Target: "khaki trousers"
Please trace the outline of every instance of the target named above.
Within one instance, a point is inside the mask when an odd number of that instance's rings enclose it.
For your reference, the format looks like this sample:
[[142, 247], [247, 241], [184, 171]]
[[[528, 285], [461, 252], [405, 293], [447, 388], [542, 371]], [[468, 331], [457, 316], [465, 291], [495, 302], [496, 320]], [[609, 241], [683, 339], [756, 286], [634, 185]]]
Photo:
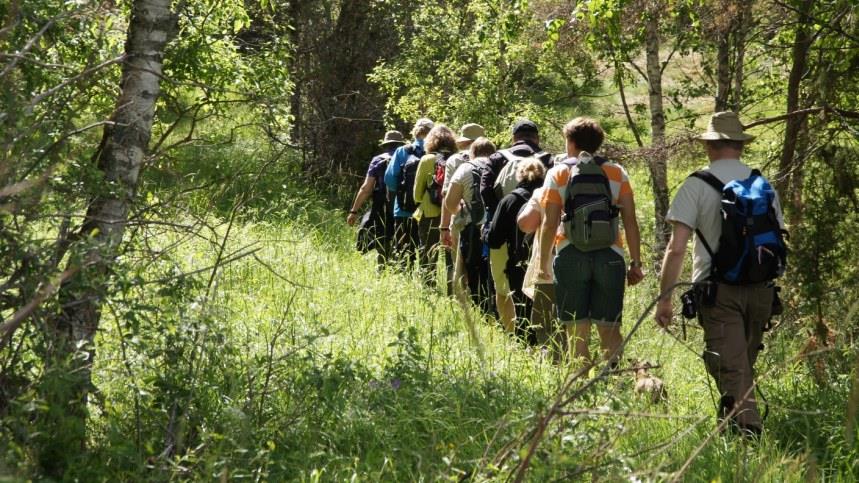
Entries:
[[755, 374], [754, 365], [762, 345], [763, 328], [770, 318], [774, 289], [763, 284], [737, 286], [718, 283], [715, 305], [700, 308], [701, 324], [704, 330], [705, 346], [704, 360], [708, 371], [716, 383], [722, 398], [721, 417], [738, 405], [734, 420], [742, 428], [752, 427], [761, 428], [762, 423], [756, 402], [753, 387]]

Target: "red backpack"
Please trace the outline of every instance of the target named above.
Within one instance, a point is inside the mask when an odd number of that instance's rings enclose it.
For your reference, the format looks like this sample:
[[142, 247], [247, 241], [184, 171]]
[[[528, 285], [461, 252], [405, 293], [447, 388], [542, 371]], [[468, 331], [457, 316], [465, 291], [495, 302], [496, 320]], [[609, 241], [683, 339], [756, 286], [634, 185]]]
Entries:
[[445, 177], [446, 161], [449, 155], [440, 153], [436, 154], [435, 167], [435, 171], [428, 189], [431, 202], [436, 205], [441, 206], [443, 199], [443, 195], [442, 191]]

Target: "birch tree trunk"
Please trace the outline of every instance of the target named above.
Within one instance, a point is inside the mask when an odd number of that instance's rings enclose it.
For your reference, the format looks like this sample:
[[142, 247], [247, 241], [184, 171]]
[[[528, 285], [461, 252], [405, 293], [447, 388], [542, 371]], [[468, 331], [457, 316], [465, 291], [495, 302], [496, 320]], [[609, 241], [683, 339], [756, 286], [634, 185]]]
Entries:
[[670, 236], [670, 228], [665, 219], [669, 205], [669, 196], [667, 178], [666, 154], [664, 149], [665, 139], [665, 119], [663, 106], [662, 83], [662, 64], [660, 60], [660, 38], [659, 29], [660, 15], [659, 10], [660, 6], [658, 1], [649, 13], [645, 28], [646, 71], [648, 76], [651, 131], [652, 154], [649, 161], [649, 167], [655, 207], [655, 238], [656, 244], [654, 253], [657, 263], [661, 258]]
[[[53, 434], [39, 457], [48, 475], [62, 476], [68, 458], [74, 457], [84, 445], [86, 436], [87, 400], [92, 387], [91, 368], [95, 355], [94, 338], [99, 326], [102, 299], [106, 293], [110, 268], [114, 261], [123, 238], [131, 204], [135, 198], [139, 174], [147, 152], [162, 73], [162, 63], [166, 45], [177, 32], [178, 16], [171, 11], [172, 0], [137, 0], [133, 3], [126, 43], [119, 95], [111, 124], [104, 129], [101, 145], [94, 158], [104, 178], [100, 193], [91, 200], [78, 236], [87, 265], [61, 289], [60, 299], [63, 309], [51, 322], [53, 347], [47, 358], [48, 371], [64, 383], [49, 385], [44, 394], [54, 407], [65, 408], [64, 414], [56, 415], [57, 433]], [[73, 259], [69, 265], [81, 263]]]

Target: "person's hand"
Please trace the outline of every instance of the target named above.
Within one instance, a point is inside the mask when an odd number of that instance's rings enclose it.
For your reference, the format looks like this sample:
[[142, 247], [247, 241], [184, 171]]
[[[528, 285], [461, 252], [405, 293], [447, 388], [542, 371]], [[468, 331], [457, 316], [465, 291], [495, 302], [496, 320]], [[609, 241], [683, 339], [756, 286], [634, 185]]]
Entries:
[[627, 273], [627, 282], [629, 286], [633, 286], [637, 284], [643, 280], [644, 276], [643, 269], [639, 266], [631, 266]]
[[441, 241], [443, 246], [447, 248], [453, 248], [453, 243], [451, 234], [449, 230], [442, 230], [441, 233]]
[[346, 221], [349, 226], [353, 226], [356, 222], [358, 217], [357, 213], [350, 213], [347, 217]]
[[670, 298], [666, 297], [658, 301], [656, 308], [655, 319], [658, 325], [663, 328], [667, 328], [671, 324], [673, 317], [673, 306]]
[[541, 266], [537, 273], [537, 280], [544, 283], [553, 283], [553, 278], [549, 269], [544, 266]]

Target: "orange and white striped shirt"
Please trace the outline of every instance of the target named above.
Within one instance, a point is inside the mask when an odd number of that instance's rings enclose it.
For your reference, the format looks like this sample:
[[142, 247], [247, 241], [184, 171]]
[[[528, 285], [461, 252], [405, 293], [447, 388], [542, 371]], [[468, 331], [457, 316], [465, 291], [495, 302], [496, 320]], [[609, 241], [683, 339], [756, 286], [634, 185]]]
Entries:
[[[559, 206], [563, 210], [568, 191], [570, 179], [579, 172], [576, 163], [571, 166], [568, 162], [558, 163], [547, 173], [544, 184], [543, 194], [540, 200], [541, 205], [544, 209], [551, 204]], [[620, 196], [633, 193], [627, 172], [622, 166], [608, 160], [601, 167], [608, 179], [612, 195], [612, 202], [616, 205], [620, 205]], [[566, 238], [562, 222], [558, 229], [555, 240], [557, 254], [571, 243]], [[622, 230], [618, 231], [618, 236], [612, 248], [623, 257], [624, 251], [622, 239]], [[582, 152], [577, 162], [593, 162], [590, 153]]]

